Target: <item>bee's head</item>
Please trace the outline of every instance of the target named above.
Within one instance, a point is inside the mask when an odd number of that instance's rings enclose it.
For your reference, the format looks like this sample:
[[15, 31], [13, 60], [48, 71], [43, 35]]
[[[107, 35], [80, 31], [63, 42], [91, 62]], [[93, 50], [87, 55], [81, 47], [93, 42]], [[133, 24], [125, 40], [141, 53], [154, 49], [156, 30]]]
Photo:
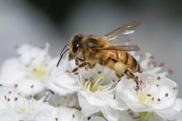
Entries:
[[70, 60], [75, 59], [79, 52], [81, 48], [82, 44], [81, 45], [82, 37], [84, 36], [80, 35], [74, 35], [71, 40], [69, 52], [68, 60]]

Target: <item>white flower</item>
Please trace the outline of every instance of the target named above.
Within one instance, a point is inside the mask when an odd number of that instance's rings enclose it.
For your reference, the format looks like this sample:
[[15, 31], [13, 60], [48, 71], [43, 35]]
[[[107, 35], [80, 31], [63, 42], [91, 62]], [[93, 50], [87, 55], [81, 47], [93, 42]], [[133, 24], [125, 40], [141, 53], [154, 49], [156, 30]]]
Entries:
[[11, 88], [6, 86], [2, 86], [1, 88], [0, 86], [0, 120], [5, 121], [10, 121], [15, 120], [20, 121], [18, 120], [31, 121], [88, 121], [89, 118], [89, 121], [106, 121], [102, 118], [94, 116], [92, 117], [85, 117], [79, 110], [70, 108], [67, 108], [59, 105], [59, 107], [55, 107], [48, 105], [47, 101], [49, 100], [50, 96], [51, 96], [49, 90], [40, 100], [36, 100], [31, 96], [25, 96], [15, 88]]
[[14, 85], [18, 86], [17, 88], [22, 92], [28, 95], [32, 93], [32, 91], [36, 94], [40, 92], [49, 86], [50, 79], [49, 77], [52, 70], [56, 67], [57, 59], [51, 59], [48, 53], [49, 43], [48, 45], [47, 43], [45, 48], [41, 48], [35, 47], [31, 45], [23, 45], [17, 49], [17, 54], [19, 55], [15, 58], [10, 59], [5, 62], [2, 67], [1, 71], [1, 75], [2, 79], [0, 83], [3, 84]]
[[68, 61], [67, 57], [66, 59], [65, 57], [60, 63], [58, 68], [55, 68], [52, 72], [50, 78], [51, 78], [50, 80], [49, 89], [53, 90], [53, 91], [59, 95], [64, 96], [66, 96], [68, 94], [72, 94], [78, 90], [79, 88], [79, 86], [77, 80], [77, 76], [73, 74], [67, 73], [64, 71], [68, 70], [72, 70], [74, 66], [75, 66], [74, 61]]
[[82, 112], [86, 115], [90, 115], [97, 112], [102, 111], [102, 107], [103, 108], [109, 105], [109, 101], [108, 103], [107, 99], [113, 98], [115, 90], [116, 82], [117, 84], [118, 79], [115, 75], [114, 71], [111, 70], [107, 68], [104, 69], [104, 68], [98, 65], [96, 65], [96, 67], [94, 70], [86, 71], [83, 69], [79, 71], [79, 80], [78, 80], [80, 88], [78, 91], [78, 97], [79, 103], [82, 109]]
[[[142, 71], [145, 72], [156, 74], [163, 76], [167, 76], [165, 75], [170, 74], [172, 73], [172, 70], [168, 69], [170, 70], [164, 72], [160, 72], [162, 69], [164, 65], [164, 63], [162, 63], [158, 65], [157, 64], [154, 59], [154, 57], [150, 54], [152, 53], [146, 53], [145, 55], [145, 59], [143, 60], [140, 59], [141, 57], [140, 58], [138, 54], [137, 57], [138, 55], [137, 59], [138, 57], [137, 61], [138, 60]], [[139, 61], [140, 60], [142, 61]]]
[[[57, 109], [53, 107], [48, 105], [46, 102], [47, 97], [46, 96], [41, 99], [42, 100], [37, 101], [31, 96], [30, 96], [26, 98], [22, 93], [17, 91], [16, 88], [11, 88], [4, 86], [0, 88], [1, 93], [0, 94], [0, 120], [7, 121], [16, 120], [29, 120], [46, 121], [44, 120], [51, 121], [56, 115], [56, 113]], [[7, 115], [8, 114], [10, 115]]]
[[58, 113], [56, 118], [55, 116], [56, 121], [105, 121], [105, 119], [98, 117], [95, 116], [91, 117], [85, 117], [81, 112], [76, 109], [66, 108], [64, 107], [60, 107]]
[[[116, 98], [118, 95], [118, 99], [125, 103], [128, 107], [130, 109], [137, 112], [154, 112], [160, 116], [165, 119], [169, 119], [171, 120], [176, 118], [176, 116], [180, 113], [177, 111], [172, 109], [174, 105], [179, 105], [179, 103], [176, 99], [178, 88], [175, 82], [165, 77], [159, 76], [155, 74], [144, 73], [142, 74], [138, 74], [138, 78], [142, 81], [142, 85], [138, 86], [136, 84], [132, 79], [126, 79], [126, 77], [123, 77], [121, 81], [118, 84], [116, 88]], [[180, 108], [182, 107], [177, 107]]]
[[[78, 75], [71, 74], [67, 73], [64, 72], [67, 70], [72, 70], [75, 66], [74, 61], [68, 61], [65, 57], [61, 62], [59, 66], [59, 68], [55, 69], [53, 73], [51, 75], [51, 85], [48, 87], [59, 95], [65, 95], [70, 94], [76, 92], [78, 93], [78, 100], [84, 114], [88, 116], [89, 116], [94, 113], [99, 112], [103, 106], [108, 105], [106, 99], [111, 98], [113, 98], [114, 93], [115, 89], [116, 83], [118, 79], [115, 75], [114, 71], [111, 70], [107, 68], [105, 69], [97, 64], [94, 70], [85, 70], [84, 68], [79, 70]], [[101, 73], [98, 72], [103, 72]]]
[[[102, 112], [105, 118], [109, 121], [138, 121], [139, 117], [139, 113], [136, 113], [130, 110], [121, 111], [119, 110], [112, 109], [111, 107], [107, 106], [106, 106], [102, 108]], [[112, 101], [111, 104], [112, 106]]]
[[172, 107], [172, 111], [180, 112], [178, 116], [175, 118], [176, 119], [172, 121], [182, 121], [182, 99], [178, 98], [177, 97], [175, 105]]
[[54, 106], [55, 107], [59, 106], [70, 107], [78, 107], [79, 106], [78, 101], [77, 94], [73, 93], [75, 94], [70, 94], [65, 96], [61, 96], [57, 94], [52, 95], [48, 101], [49, 104]]

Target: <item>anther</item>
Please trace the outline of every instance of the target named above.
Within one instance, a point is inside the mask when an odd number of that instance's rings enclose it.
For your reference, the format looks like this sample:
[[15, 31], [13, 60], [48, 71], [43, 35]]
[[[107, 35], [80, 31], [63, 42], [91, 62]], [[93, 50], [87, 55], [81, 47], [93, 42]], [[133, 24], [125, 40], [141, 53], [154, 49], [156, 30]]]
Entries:
[[18, 86], [18, 84], [15, 84], [14, 87], [17, 88]]
[[55, 118], [56, 121], [58, 121], [58, 118]]
[[47, 100], [43, 100], [43, 102], [49, 102]]
[[14, 101], [17, 101], [19, 99], [16, 97], [15, 96]]
[[168, 93], [166, 93], [165, 96], [168, 97]]
[[116, 95], [114, 93], [113, 99], [116, 99]]
[[147, 94], [148, 97], [151, 97], [151, 94]]
[[55, 94], [52, 90], [48, 89], [47, 90], [47, 91], [54, 95]]
[[157, 78], [158, 82], [161, 78], [159, 75]]
[[92, 118], [90, 117], [86, 118], [89, 120]]
[[163, 61], [162, 63], [157, 66], [159, 67], [163, 67], [164, 65]]
[[173, 72], [170, 68], [168, 71], [169, 74], [173, 74]]
[[31, 85], [31, 88], [35, 87], [33, 86], [35, 85]]

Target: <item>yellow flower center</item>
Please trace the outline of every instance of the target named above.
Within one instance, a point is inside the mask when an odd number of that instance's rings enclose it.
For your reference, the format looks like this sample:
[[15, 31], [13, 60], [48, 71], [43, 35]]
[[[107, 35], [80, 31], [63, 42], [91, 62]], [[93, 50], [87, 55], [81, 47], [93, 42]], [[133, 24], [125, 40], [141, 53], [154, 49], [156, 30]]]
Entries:
[[89, 91], [94, 92], [92, 93], [96, 92], [99, 92], [103, 89], [101, 88], [100, 87], [101, 80], [105, 77], [104, 76], [102, 73], [100, 73], [98, 78], [97, 79], [93, 81], [87, 80], [85, 80], [84, 84], [86, 89], [90, 88], [89, 89]]
[[25, 97], [20, 93], [22, 92], [18, 92], [17, 95], [19, 97], [23, 99], [23, 101], [21, 105], [18, 106], [20, 107], [16, 107], [16, 110], [20, 110], [19, 111], [24, 113], [28, 110], [26, 110], [25, 101]]
[[27, 78], [36, 79], [34, 80], [39, 80], [40, 82], [44, 82], [46, 80], [45, 75], [46, 77], [49, 73], [49, 71], [46, 65], [47, 64], [47, 60], [44, 60], [43, 62], [38, 65], [33, 65], [33, 64], [28, 67], [27, 70], [28, 71], [27, 74]]
[[30, 68], [29, 73], [30, 71], [30, 74], [36, 78], [39, 78], [46, 75], [47, 74], [47, 70], [45, 68], [40, 66], [41, 67], [34, 67]]
[[139, 102], [145, 102], [147, 98], [147, 96], [145, 95], [140, 95], [138, 98]]
[[28, 70], [28, 72], [27, 77], [33, 79], [39, 80], [40, 82], [44, 82], [45, 81], [43, 77], [47, 75], [48, 75], [48, 71], [45, 67], [41, 66], [31, 66]]
[[150, 96], [152, 95], [148, 95], [143, 93], [142, 94], [138, 94], [138, 101], [142, 103], [145, 103], [149, 105], [152, 105], [156, 102], [155, 101], [153, 97]]

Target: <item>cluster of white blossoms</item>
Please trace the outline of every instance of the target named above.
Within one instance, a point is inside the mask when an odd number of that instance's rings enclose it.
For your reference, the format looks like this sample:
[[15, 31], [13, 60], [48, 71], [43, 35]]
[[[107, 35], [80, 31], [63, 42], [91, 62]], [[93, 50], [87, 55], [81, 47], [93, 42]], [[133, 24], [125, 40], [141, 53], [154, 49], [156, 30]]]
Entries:
[[17, 56], [4, 62], [1, 67], [0, 80], [0, 120], [5, 121], [182, 121], [182, 99], [177, 98], [178, 88], [177, 84], [165, 76], [173, 71], [160, 72], [164, 63], [157, 65], [153, 57], [150, 53], [146, 53], [145, 59], [141, 61], [141, 54], [131, 53], [138, 61], [142, 69], [143, 72], [135, 73], [142, 84], [138, 85], [131, 79], [129, 79], [125, 76], [120, 79], [116, 76], [114, 71], [110, 69], [97, 64], [95, 68], [91, 70], [79, 69], [78, 74], [77, 75], [70, 73], [65, 73], [66, 70], [72, 70], [76, 66], [74, 61], [70, 61], [66, 58], [63, 58], [58, 68], [56, 65], [59, 57], [53, 58], [48, 54], [49, 44], [47, 42], [45, 47], [36, 47], [32, 45], [23, 45], [17, 48]]

